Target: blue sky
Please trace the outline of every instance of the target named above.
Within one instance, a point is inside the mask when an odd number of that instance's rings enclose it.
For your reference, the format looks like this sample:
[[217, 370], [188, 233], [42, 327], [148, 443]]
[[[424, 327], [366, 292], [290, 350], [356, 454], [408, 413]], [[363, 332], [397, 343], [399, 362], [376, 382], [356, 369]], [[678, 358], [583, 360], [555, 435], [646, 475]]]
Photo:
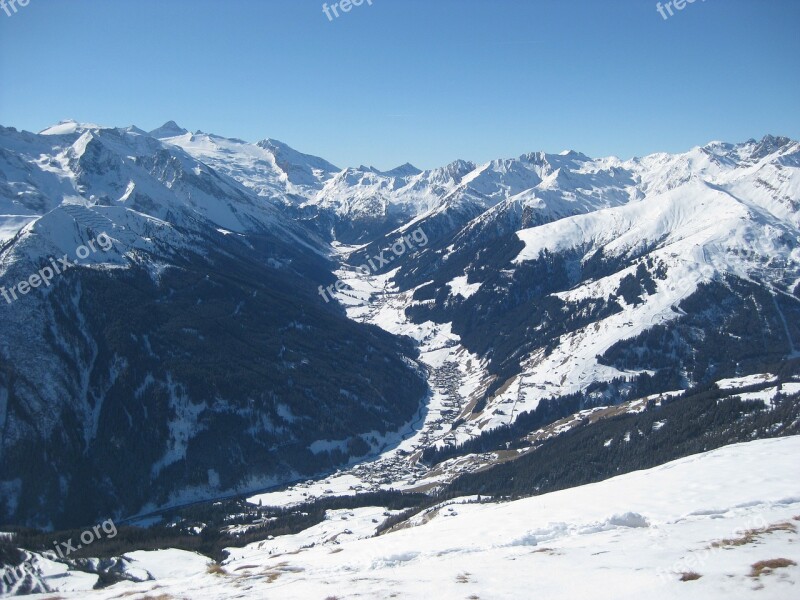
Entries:
[[591, 155], [633, 156], [658, 151], [680, 151], [711, 140], [740, 141], [770, 133], [800, 138], [800, 1], [794, 0], [698, 0], [664, 21], [651, 0], [372, 0], [329, 22], [318, 0], [33, 0], [10, 17], [0, 10], [0, 124], [35, 131], [67, 117], [107, 125], [136, 125], [149, 130], [172, 118], [185, 127], [255, 141], [269, 136], [343, 166], [372, 165], [386, 169], [408, 161], [426, 169], [460, 158], [482, 161], [537, 150], [557, 152], [571, 147]]

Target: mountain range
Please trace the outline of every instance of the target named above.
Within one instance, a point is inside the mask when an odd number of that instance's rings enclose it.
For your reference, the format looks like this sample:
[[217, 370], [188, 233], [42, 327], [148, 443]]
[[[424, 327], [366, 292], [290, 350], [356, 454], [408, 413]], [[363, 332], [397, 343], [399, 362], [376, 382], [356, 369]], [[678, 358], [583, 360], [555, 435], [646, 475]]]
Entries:
[[[149, 133], [136, 127], [112, 128], [66, 121], [36, 134], [0, 127], [0, 287], [11, 289], [65, 255], [77, 266], [10, 302], [0, 302], [0, 522], [47, 527], [81, 526], [108, 515], [122, 518], [200, 500], [253, 492], [342, 470], [363, 477], [354, 486], [426, 490], [481, 465], [462, 462], [500, 432], [532, 422], [542, 428], [570, 415], [777, 370], [800, 357], [800, 143], [775, 135], [739, 143], [713, 142], [676, 155], [663, 153], [627, 160], [539, 152], [477, 164], [462, 159], [429, 171], [406, 164], [386, 172], [367, 166], [343, 169], [270, 138], [255, 144], [182, 128], [172, 121]], [[394, 242], [413, 231], [424, 232], [426, 243], [401, 254], [391, 252]], [[105, 233], [114, 247], [83, 258], [75, 251]], [[359, 268], [382, 251], [393, 259], [368, 273]], [[333, 303], [318, 292], [339, 280]]]

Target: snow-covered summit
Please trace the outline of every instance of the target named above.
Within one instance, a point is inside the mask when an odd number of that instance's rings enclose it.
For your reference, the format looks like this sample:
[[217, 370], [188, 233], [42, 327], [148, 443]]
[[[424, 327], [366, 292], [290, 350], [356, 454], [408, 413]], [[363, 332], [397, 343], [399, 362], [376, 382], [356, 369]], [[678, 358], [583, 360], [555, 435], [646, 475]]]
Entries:
[[70, 119], [60, 121], [58, 124], [49, 127], [41, 131], [39, 135], [66, 135], [75, 133], [79, 131], [103, 129], [103, 126], [91, 123], [83, 123]]
[[167, 122], [160, 127], [149, 132], [150, 136], [160, 139], [162, 139], [180, 136], [189, 132], [187, 130], [179, 126], [176, 122], [171, 120]]

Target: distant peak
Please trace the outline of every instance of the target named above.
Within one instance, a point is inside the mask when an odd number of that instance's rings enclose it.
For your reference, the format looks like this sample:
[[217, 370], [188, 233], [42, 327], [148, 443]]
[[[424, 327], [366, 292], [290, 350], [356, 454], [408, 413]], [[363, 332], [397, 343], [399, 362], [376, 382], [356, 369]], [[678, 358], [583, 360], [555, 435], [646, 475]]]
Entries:
[[568, 157], [578, 159], [589, 159], [586, 155], [573, 149], [568, 149], [560, 152], [559, 155], [563, 157]]
[[753, 159], [760, 159], [777, 152], [783, 149], [794, 141], [784, 136], [775, 136], [767, 134], [756, 144], [751, 155]]
[[292, 150], [290, 146], [287, 144], [278, 140], [267, 138], [257, 143], [258, 146], [267, 149], [288, 150]]
[[762, 138], [762, 142], [766, 142], [784, 145], [792, 141], [791, 139], [785, 136], [775, 136], [771, 134], [767, 134]]
[[256, 143], [257, 146], [272, 153], [278, 161], [284, 164], [305, 165], [305, 168], [315, 169], [323, 171], [331, 174], [340, 172], [342, 170], [327, 161], [319, 157], [303, 153], [296, 150], [287, 144], [278, 140], [268, 138]]
[[530, 152], [521, 156], [520, 155], [520, 160], [526, 162], [536, 165], [543, 165], [547, 163], [547, 154], [542, 151], [537, 151], [535, 152]]
[[160, 139], [176, 137], [187, 134], [189, 132], [181, 127], [173, 120], [167, 122], [160, 127], [149, 132], [150, 136]]
[[81, 123], [73, 119], [61, 120], [58, 124], [57, 124], [47, 128], [39, 132], [42, 135], [58, 135], [71, 134], [79, 131], [88, 130], [93, 130], [102, 129], [102, 127], [98, 125], [90, 123]]
[[766, 134], [760, 142], [761, 145], [768, 146], [776, 148], [781, 148], [794, 142], [791, 138], [784, 136], [775, 136], [770, 134]]
[[423, 172], [410, 163], [406, 162], [406, 163], [395, 168], [387, 172], [386, 174], [392, 176], [402, 177], [415, 176]]
[[457, 159], [446, 166], [444, 170], [449, 173], [454, 175], [463, 176], [477, 168], [475, 163], [461, 159]]

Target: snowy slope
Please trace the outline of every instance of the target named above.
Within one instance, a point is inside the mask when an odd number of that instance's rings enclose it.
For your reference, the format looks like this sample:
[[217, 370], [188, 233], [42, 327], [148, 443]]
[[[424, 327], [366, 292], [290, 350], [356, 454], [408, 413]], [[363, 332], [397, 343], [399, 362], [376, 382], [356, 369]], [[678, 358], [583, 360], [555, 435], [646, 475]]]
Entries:
[[4, 176], [0, 181], [0, 222], [9, 237], [14, 226], [21, 227], [29, 217], [42, 216], [52, 209], [67, 205], [85, 205], [93, 208], [122, 207], [169, 223], [173, 226], [196, 229], [195, 221], [202, 220], [235, 232], [269, 229], [277, 233], [284, 231], [296, 234], [298, 228], [272, 205], [262, 201], [234, 180], [221, 175], [176, 147], [164, 144], [135, 127], [108, 128], [65, 121], [36, 135], [7, 128], [0, 129], [0, 167]]
[[[144, 584], [123, 583], [98, 592], [60, 593], [63, 598], [112, 598], [150, 592], [191, 599], [256, 598], [277, 594], [282, 598], [429, 598], [433, 589], [438, 598], [469, 598], [515, 599], [523, 597], [615, 599], [643, 597], [658, 599], [791, 598], [800, 582], [800, 551], [796, 542], [800, 516], [800, 468], [797, 462], [800, 438], [793, 437], [735, 445], [590, 485], [507, 503], [465, 504], [452, 503], [411, 522], [411, 526], [374, 538], [358, 539], [361, 525], [352, 525], [353, 535], [319, 536], [310, 531], [235, 550], [222, 575], [209, 575], [204, 568], [167, 551], [147, 558], [149, 564], [160, 563], [164, 577]], [[330, 522], [314, 529], [340, 530], [341, 514], [330, 514]], [[367, 523], [376, 512], [366, 508], [348, 518]], [[776, 561], [771, 569], [757, 568], [761, 561]], [[700, 577], [681, 582], [684, 573]]]
[[[468, 337], [466, 347], [484, 357], [492, 355], [503, 378], [493, 382], [481, 412], [470, 417], [484, 429], [512, 422], [516, 414], [534, 409], [542, 399], [585, 391], [594, 384], [619, 378], [632, 380], [652, 368], [622, 369], [598, 358], [622, 344], [660, 326], [671, 327], [687, 314], [683, 302], [708, 303], [697, 295], [708, 293], [707, 285], [737, 281], [765, 291], [773, 313], [763, 319], [778, 322], [787, 356], [795, 355], [798, 345], [797, 306], [800, 277], [800, 144], [789, 139], [769, 137], [736, 145], [715, 143], [678, 155], [659, 154], [623, 162], [613, 158], [592, 160], [576, 153], [522, 157], [541, 177], [540, 184], [501, 201], [472, 220], [459, 231], [401, 267], [396, 279], [401, 289], [416, 291], [408, 316], [422, 328], [428, 321], [452, 325], [453, 332]], [[478, 185], [491, 169], [498, 170], [497, 162], [464, 179], [489, 198], [494, 188]], [[648, 288], [638, 298], [624, 290], [630, 285]], [[498, 353], [495, 342], [513, 338], [504, 354]], [[513, 163], [504, 170], [506, 177], [515, 172]], [[520, 323], [527, 325], [529, 335], [520, 334]], [[694, 326], [728, 328], [720, 323]], [[735, 365], [718, 365], [723, 370]]]
[[[792, 294], [800, 276], [800, 230], [797, 223], [798, 211], [786, 212], [786, 207], [759, 196], [740, 197], [737, 193], [747, 186], [751, 176], [727, 177], [724, 186], [693, 176], [680, 186], [647, 196], [641, 201], [561, 220], [517, 233], [525, 246], [513, 262], [517, 264], [539, 257], [542, 252], [556, 253], [577, 250], [587, 259], [600, 250], [606, 258], [627, 260], [632, 265], [643, 255], [663, 266], [667, 275], [657, 283], [658, 290], [638, 306], [625, 305], [625, 310], [562, 339], [557, 350], [543, 360], [533, 356], [527, 368], [536, 373], [523, 376], [516, 389], [523, 390], [524, 401], [517, 409], [531, 408], [538, 398], [580, 390], [587, 382], [625, 374], [598, 366], [596, 359], [622, 338], [629, 338], [680, 315], [673, 308], [696, 291], [699, 284], [730, 276], [757, 282], [778, 294]], [[606, 299], [618, 289], [622, 279], [634, 271], [632, 266], [605, 277], [588, 281], [557, 295], [565, 300]], [[795, 198], [800, 198], [800, 177], [797, 172], [786, 184]], [[797, 144], [789, 152], [800, 154]]]
[[[699, 182], [693, 182], [664, 194], [636, 203], [559, 221], [518, 233], [525, 247], [515, 260], [517, 264], [536, 257], [543, 251], [557, 252], [579, 248], [586, 257], [601, 249], [605, 256], [635, 258], [644, 254], [666, 266], [667, 277], [658, 283], [658, 291], [639, 306], [626, 306], [624, 311], [563, 339], [558, 349], [544, 360], [536, 362], [536, 369], [542, 376], [528, 375], [520, 386], [536, 386], [536, 391], [525, 396], [543, 398], [558, 392], [572, 392], [599, 376], [609, 378], [623, 374], [612, 371], [603, 374], [595, 359], [623, 337], [628, 338], [679, 315], [671, 309], [696, 291], [699, 283], [731, 274], [785, 290], [786, 266], [791, 270], [790, 283], [796, 280], [800, 263], [800, 232], [789, 223], [759, 218], [748, 210], [747, 206], [730, 195]], [[632, 267], [604, 278], [587, 282], [558, 296], [566, 300], [606, 299], [618, 289], [621, 279], [634, 271]], [[561, 364], [567, 355], [571, 359], [565, 366]]]
[[260, 195], [278, 200], [294, 199], [301, 201], [321, 188], [323, 183], [341, 170], [323, 159], [297, 152], [284, 143], [269, 139], [253, 144], [240, 140], [197, 131], [193, 134], [178, 126], [173, 122], [169, 122], [149, 134], [168, 144], [180, 147], [197, 159], [240, 182]]

